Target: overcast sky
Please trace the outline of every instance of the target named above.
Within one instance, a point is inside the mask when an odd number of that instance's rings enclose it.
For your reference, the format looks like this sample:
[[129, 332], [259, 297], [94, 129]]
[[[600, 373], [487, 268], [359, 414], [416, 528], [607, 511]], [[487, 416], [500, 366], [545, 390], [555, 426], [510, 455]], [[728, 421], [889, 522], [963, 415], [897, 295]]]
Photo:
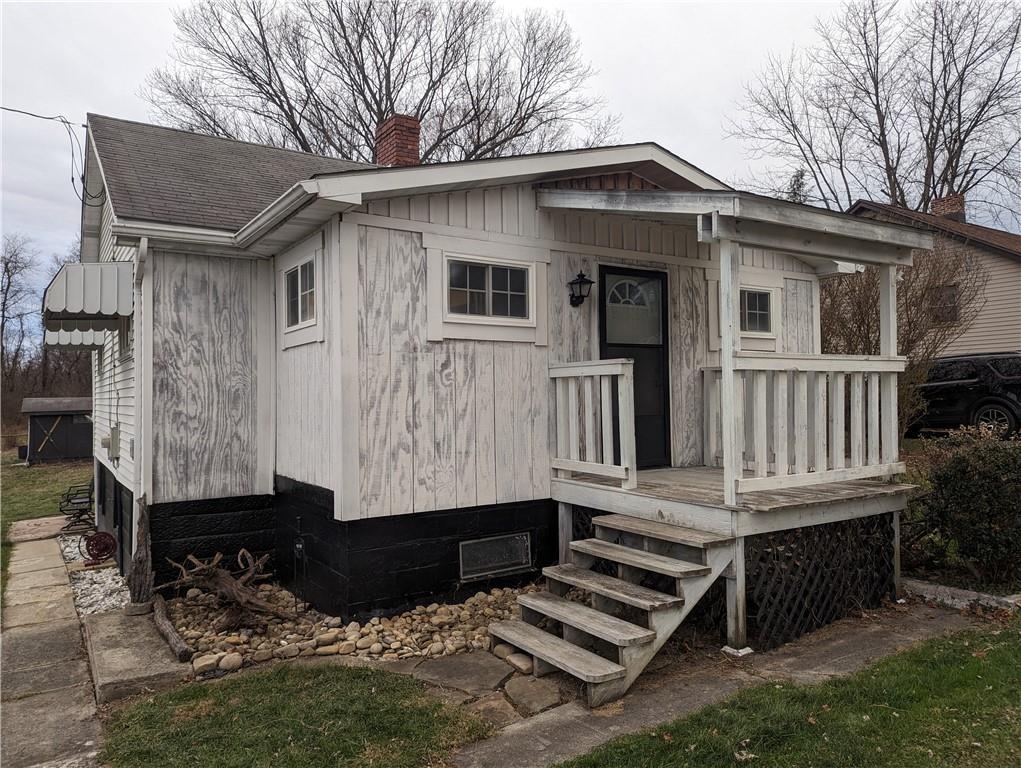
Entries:
[[[758, 71], [768, 54], [812, 41], [815, 17], [833, 13], [833, 3], [602, 3], [550, 0], [531, 4], [563, 10], [582, 43], [585, 54], [599, 72], [595, 85], [612, 111], [622, 114], [623, 141], [655, 141], [714, 175], [730, 181], [747, 178], [752, 168], [737, 141], [724, 138], [724, 123], [741, 94], [742, 85]], [[137, 95], [147, 73], [166, 60], [174, 32], [169, 3], [2, 3], [2, 104], [46, 115], [61, 114], [80, 124], [88, 112], [147, 121], [148, 105]], [[69, 139], [61, 125], [2, 112], [2, 231], [21, 232], [32, 237], [44, 255], [65, 250], [79, 229], [80, 204], [72, 189]]]

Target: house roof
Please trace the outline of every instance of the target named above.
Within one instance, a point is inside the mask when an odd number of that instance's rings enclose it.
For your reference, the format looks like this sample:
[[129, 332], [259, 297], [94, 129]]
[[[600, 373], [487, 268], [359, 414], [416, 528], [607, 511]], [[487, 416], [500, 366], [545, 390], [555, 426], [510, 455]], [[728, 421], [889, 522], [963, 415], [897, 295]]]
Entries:
[[290, 188], [296, 182], [319, 174], [370, 169], [372, 165], [98, 115], [90, 114], [88, 118], [89, 136], [97, 151], [108, 194], [118, 218], [215, 229], [234, 232]]
[[22, 399], [21, 414], [66, 413], [87, 413], [92, 411], [92, 397], [36, 397], [34, 398], [26, 398]]
[[956, 221], [942, 216], [910, 210], [894, 205], [862, 200], [858, 200], [848, 209], [848, 213], [859, 215], [868, 212], [891, 215], [918, 227], [937, 230], [957, 239], [984, 246], [997, 251], [1015, 259], [1021, 260], [1021, 235], [976, 224]]

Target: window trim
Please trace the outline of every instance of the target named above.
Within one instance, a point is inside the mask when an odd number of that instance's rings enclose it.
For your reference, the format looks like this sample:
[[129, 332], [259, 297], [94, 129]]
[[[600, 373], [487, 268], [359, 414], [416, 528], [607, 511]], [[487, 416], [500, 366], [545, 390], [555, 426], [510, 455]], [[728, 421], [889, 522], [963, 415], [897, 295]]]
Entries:
[[[442, 261], [442, 272], [441, 276], [443, 311], [443, 323], [528, 328], [536, 328], [536, 271], [534, 262], [530, 262], [444, 251]], [[456, 262], [522, 269], [526, 270], [526, 283], [528, 316], [524, 318], [498, 315], [481, 315], [451, 312], [449, 300], [449, 272], [451, 262]]]
[[[283, 331], [286, 335], [318, 324], [319, 303], [317, 295], [319, 291], [319, 278], [315, 254], [312, 256], [302, 260], [293, 266], [282, 270], [284, 304], [283, 308], [284, 322]], [[300, 270], [307, 265], [311, 265], [313, 273], [313, 285], [311, 292], [313, 299], [313, 311], [311, 317], [292, 325], [287, 325], [287, 315], [289, 298], [287, 294], [287, 280], [289, 275], [298, 272], [298, 286], [299, 318], [301, 311], [301, 298], [302, 294]]]
[[760, 331], [746, 330], [739, 327], [739, 332], [742, 337], [750, 337], [768, 339], [775, 339], [777, 335], [776, 311], [778, 290], [767, 286], [748, 285], [742, 284], [739, 289], [738, 301], [739, 317], [739, 325], [744, 319], [744, 314], [741, 310], [741, 295], [745, 293], [763, 293], [769, 295], [769, 310], [768, 317], [770, 331]]
[[[288, 248], [274, 258], [274, 292], [276, 335], [278, 346], [284, 349], [325, 340], [327, 285], [326, 275], [324, 270], [325, 230], [319, 230]], [[307, 262], [313, 262], [315, 306], [313, 317], [301, 322], [297, 325], [287, 326], [287, 275]]]

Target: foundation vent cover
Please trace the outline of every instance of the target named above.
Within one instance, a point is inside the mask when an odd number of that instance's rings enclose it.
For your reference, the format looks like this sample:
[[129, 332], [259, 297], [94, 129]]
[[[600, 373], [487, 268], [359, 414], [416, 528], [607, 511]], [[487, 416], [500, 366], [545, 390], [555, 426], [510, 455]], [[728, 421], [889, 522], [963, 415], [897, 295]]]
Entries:
[[460, 572], [462, 581], [471, 581], [506, 574], [530, 570], [532, 565], [530, 533], [524, 532], [460, 542]]

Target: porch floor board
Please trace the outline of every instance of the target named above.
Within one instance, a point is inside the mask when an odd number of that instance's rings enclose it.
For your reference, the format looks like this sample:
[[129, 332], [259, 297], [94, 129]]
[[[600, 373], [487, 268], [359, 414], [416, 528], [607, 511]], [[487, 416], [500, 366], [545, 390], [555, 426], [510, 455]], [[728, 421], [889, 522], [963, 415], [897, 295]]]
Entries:
[[[828, 483], [796, 488], [745, 493], [738, 507], [728, 507], [724, 502], [722, 468], [698, 466], [694, 467], [653, 469], [638, 471], [638, 487], [623, 492], [653, 498], [749, 512], [769, 512], [791, 508], [830, 504], [845, 501], [901, 494], [911, 490], [915, 486], [898, 483], [891, 483], [875, 480], [860, 480]], [[575, 474], [572, 479], [579, 482], [620, 489], [619, 481], [586, 474]]]

